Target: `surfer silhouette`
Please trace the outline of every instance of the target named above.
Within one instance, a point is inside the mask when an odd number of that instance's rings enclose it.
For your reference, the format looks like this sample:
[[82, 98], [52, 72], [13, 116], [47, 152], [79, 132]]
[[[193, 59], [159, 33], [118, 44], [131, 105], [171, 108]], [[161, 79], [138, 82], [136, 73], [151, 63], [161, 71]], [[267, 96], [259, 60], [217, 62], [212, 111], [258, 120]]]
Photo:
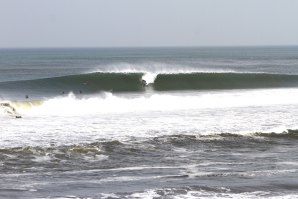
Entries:
[[141, 81], [143, 87], [145, 87], [147, 84], [148, 83], [144, 80]]

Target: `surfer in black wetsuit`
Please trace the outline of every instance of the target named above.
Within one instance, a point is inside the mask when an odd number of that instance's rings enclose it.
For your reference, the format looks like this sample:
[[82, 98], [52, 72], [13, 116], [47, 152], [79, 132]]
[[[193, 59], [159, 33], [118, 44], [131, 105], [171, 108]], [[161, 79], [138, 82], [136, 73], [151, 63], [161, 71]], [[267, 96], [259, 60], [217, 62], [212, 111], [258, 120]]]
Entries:
[[148, 83], [144, 80], [141, 81], [143, 87], [145, 87], [147, 84]]

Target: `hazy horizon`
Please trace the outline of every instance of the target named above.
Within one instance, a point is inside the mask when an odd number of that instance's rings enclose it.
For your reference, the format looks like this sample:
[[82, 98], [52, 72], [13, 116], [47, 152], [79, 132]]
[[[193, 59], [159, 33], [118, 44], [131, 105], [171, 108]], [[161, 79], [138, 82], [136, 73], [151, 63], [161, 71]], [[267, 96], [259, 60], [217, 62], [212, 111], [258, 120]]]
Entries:
[[214, 45], [206, 46], [54, 46], [34, 47], [0, 47], [0, 50], [32, 50], [39, 50], [37, 49], [44, 50], [49, 50], [54, 49], [52, 50], [58, 49], [56, 50], [63, 49], [156, 49], [184, 49], [182, 48], [189, 49], [217, 49], [224, 48], [222, 49], [229, 48], [298, 48], [298, 45], [294, 44], [296, 45], [243, 45], [223, 46], [218, 46]]
[[29, 0], [22, 2], [15, 0], [0, 0], [0, 25], [1, 29], [0, 40], [0, 48], [89, 48], [164, 47], [224, 47], [269, 46], [298, 46], [298, 26], [294, 25], [298, 16], [297, 10], [298, 2], [294, 0], [252, 0], [248, 1], [240, 0], [228, 0], [224, 1], [216, 0], [211, 1], [203, 0], [191, 0], [187, 1], [175, 0], [152, 1], [138, 0], [129, 0], [122, 2], [115, 0], [90, 0], [86, 1], [78, 0]]

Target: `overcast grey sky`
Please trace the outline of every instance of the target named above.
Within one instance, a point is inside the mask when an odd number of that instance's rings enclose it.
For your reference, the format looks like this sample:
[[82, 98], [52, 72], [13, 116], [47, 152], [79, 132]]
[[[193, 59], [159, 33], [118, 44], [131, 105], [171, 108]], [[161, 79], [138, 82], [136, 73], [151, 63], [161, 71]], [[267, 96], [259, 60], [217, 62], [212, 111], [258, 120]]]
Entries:
[[298, 45], [298, 0], [0, 0], [0, 48], [11, 47], [100, 47], [123, 46], [228, 46], [251, 45]]

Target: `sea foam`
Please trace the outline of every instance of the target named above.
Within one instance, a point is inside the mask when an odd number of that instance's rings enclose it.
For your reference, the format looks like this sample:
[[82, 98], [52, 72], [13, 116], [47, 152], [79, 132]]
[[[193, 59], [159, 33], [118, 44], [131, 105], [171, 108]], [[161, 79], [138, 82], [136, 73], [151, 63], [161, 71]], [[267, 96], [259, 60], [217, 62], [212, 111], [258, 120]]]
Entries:
[[190, 92], [174, 93], [155, 93], [144, 95], [140, 94], [132, 95], [116, 95], [109, 92], [105, 92], [101, 94], [79, 97], [72, 93], [65, 96], [61, 96], [39, 101], [10, 102], [20, 114], [29, 115], [59, 115], [66, 116], [90, 114], [124, 113], [133, 112], [167, 111], [206, 109], [237, 107], [264, 106], [298, 104], [298, 89], [268, 89], [266, 90], [260, 89], [258, 90], [235, 90], [227, 92], [221, 91], [200, 92], [194, 93]]

